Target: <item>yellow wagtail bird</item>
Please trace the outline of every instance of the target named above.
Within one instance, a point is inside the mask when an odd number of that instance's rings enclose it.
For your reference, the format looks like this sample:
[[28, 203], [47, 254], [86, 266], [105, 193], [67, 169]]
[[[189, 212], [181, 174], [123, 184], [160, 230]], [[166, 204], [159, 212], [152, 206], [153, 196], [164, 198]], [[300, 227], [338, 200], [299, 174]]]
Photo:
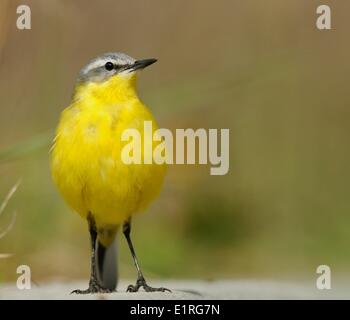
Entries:
[[[127, 291], [136, 292], [142, 287], [146, 291], [170, 291], [164, 288], [153, 288], [147, 285], [137, 260], [130, 236], [131, 224], [131, 216], [145, 208], [159, 193], [165, 173], [165, 165], [149, 164], [125, 164], [122, 160], [121, 151], [125, 143], [121, 138], [123, 131], [130, 128], [138, 130], [143, 138], [144, 121], [151, 121], [153, 133], [158, 127], [149, 109], [139, 100], [136, 91], [136, 72], [156, 62], [156, 59], [136, 60], [122, 53], [107, 53], [96, 58], [81, 70], [74, 92], [71, 105], [62, 113], [51, 151], [51, 168], [54, 181], [67, 203], [87, 221], [91, 239], [91, 274], [88, 289], [72, 291], [77, 293], [111, 292], [115, 290], [117, 282], [115, 236], [121, 225], [138, 273], [136, 284], [128, 287]], [[144, 145], [151, 141], [143, 141]]]

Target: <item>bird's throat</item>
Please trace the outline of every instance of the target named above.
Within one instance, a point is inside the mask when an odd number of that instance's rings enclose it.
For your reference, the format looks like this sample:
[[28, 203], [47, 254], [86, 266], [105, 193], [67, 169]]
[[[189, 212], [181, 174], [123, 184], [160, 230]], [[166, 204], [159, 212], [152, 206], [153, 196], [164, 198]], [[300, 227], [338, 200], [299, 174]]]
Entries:
[[121, 75], [117, 75], [112, 77], [108, 80], [103, 82], [92, 82], [81, 84], [77, 84], [73, 97], [75, 101], [84, 99], [86, 101], [90, 101], [92, 105], [96, 103], [99, 104], [106, 105], [123, 103], [131, 100], [137, 98], [136, 87], [136, 75], [126, 76]]

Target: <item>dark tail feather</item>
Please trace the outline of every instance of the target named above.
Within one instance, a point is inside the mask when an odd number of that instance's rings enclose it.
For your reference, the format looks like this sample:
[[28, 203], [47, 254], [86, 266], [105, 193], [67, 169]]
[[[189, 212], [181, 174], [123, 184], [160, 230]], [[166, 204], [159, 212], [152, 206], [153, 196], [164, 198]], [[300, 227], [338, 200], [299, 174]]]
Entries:
[[118, 275], [117, 264], [117, 236], [113, 241], [107, 248], [98, 241], [96, 243], [97, 273], [98, 279], [101, 285], [106, 288], [111, 290], [115, 290], [117, 286], [118, 278], [117, 273]]

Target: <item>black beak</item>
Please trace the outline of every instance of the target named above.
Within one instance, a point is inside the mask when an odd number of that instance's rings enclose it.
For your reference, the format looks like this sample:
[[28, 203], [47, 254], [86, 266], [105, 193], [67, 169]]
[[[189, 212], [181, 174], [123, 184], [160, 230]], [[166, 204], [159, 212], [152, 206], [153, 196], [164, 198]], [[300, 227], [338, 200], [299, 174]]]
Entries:
[[130, 66], [130, 71], [134, 71], [139, 69], [143, 69], [148, 66], [158, 61], [157, 60], [157, 59], [152, 58], [150, 59], [144, 59], [135, 61], [135, 63], [134, 64]]

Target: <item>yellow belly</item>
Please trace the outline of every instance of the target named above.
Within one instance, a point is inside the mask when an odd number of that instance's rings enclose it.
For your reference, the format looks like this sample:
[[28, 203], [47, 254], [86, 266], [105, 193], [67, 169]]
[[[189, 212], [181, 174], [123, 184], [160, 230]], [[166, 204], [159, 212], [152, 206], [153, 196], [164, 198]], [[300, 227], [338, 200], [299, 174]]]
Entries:
[[[121, 151], [126, 142], [121, 142], [121, 133], [128, 128], [134, 128], [138, 129], [143, 139], [143, 121], [152, 121], [154, 131], [157, 127], [156, 123], [149, 111], [138, 100], [130, 104], [121, 106], [80, 107], [75, 104], [63, 111], [51, 155], [51, 165], [53, 178], [64, 198], [69, 205], [82, 216], [86, 217], [88, 213], [92, 214], [98, 226], [122, 224], [132, 214], [142, 210], [156, 197], [160, 190], [165, 172], [165, 165], [149, 164], [138, 164], [126, 165], [121, 160]], [[157, 145], [153, 142], [153, 148]]]

